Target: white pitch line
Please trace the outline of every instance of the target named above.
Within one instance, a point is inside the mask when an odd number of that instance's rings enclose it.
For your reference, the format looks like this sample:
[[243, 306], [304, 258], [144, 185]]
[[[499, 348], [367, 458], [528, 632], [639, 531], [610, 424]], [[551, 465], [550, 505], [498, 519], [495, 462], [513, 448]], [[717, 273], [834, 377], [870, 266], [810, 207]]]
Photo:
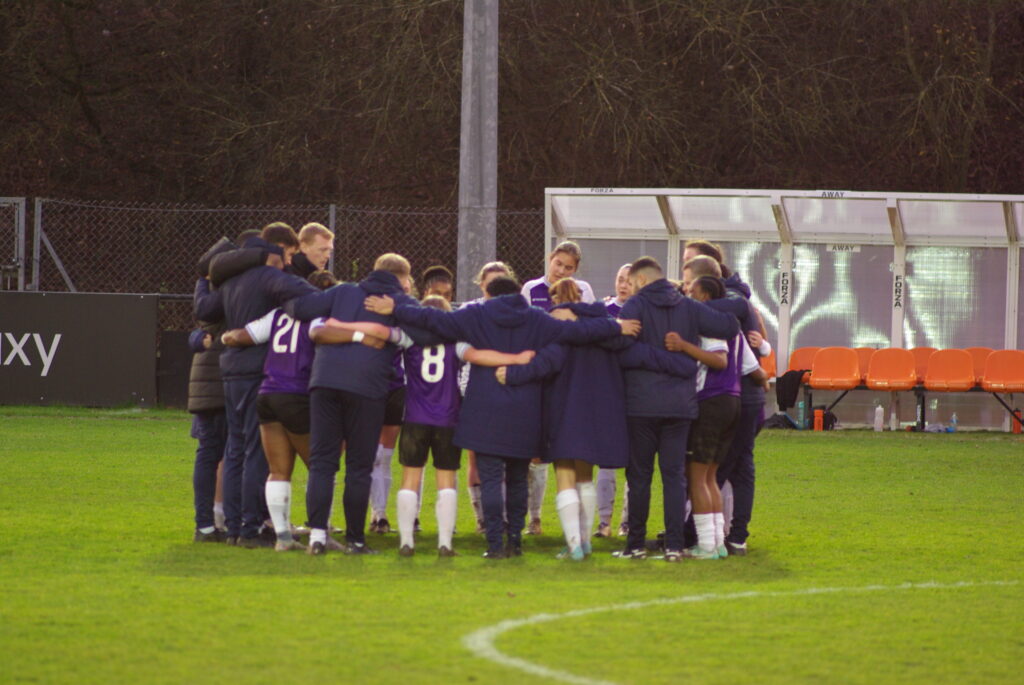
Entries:
[[498, 650], [494, 643], [497, 638], [505, 633], [526, 626], [598, 613], [641, 609], [656, 606], [740, 599], [786, 597], [826, 594], [928, 589], [959, 589], [973, 587], [1017, 585], [1019, 581], [964, 582], [946, 584], [934, 582], [893, 585], [874, 585], [855, 587], [832, 587], [812, 588], [790, 591], [749, 591], [724, 594], [703, 594], [618, 604], [574, 610], [557, 614], [543, 613], [520, 619], [506, 620], [470, 633], [462, 638], [463, 645], [476, 656], [532, 675], [577, 685], [616, 685], [610, 681], [595, 679], [551, 668], [508, 655]]

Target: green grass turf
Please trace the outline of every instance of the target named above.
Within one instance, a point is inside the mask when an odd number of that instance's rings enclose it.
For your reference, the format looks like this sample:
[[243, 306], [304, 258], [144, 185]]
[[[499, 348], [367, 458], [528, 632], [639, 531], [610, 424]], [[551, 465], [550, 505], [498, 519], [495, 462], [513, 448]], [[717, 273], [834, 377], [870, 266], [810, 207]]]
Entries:
[[[543, 538], [527, 538], [523, 559], [487, 562], [461, 487], [456, 560], [434, 558], [433, 486], [427, 486], [419, 557], [398, 559], [395, 535], [370, 538], [383, 553], [375, 557], [321, 557], [192, 544], [190, 468], [194, 446], [186, 414], [170, 411], [0, 408], [0, 682], [375, 682], [523, 682], [532, 676], [473, 656], [461, 643], [466, 634], [501, 621], [610, 605], [710, 594], [709, 600], [594, 613], [517, 628], [496, 638], [503, 653], [584, 677], [622, 682], [1017, 682], [1024, 662], [1024, 586], [1015, 585], [791, 595], [809, 588], [1019, 580], [1024, 555], [1021, 537], [1024, 439], [997, 434], [764, 433], [758, 440], [758, 491], [749, 556], [716, 562], [621, 561], [610, 557], [621, 541], [596, 541], [594, 557], [580, 565], [553, 559], [561, 544], [549, 483]], [[650, 528], [659, 531], [661, 510], [656, 496]], [[740, 599], [721, 597], [740, 592], [773, 593]], [[295, 491], [302, 493], [306, 474], [298, 468]], [[292, 519], [305, 518], [301, 494]]]

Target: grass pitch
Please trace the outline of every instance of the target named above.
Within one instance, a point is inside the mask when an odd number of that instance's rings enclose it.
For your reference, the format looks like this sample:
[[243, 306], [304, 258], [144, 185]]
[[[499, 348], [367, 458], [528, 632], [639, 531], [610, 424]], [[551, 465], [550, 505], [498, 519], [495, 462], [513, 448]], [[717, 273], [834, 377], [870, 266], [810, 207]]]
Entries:
[[[397, 536], [369, 536], [379, 557], [317, 557], [191, 543], [191, 441], [187, 414], [170, 411], [103, 411], [0, 407], [0, 682], [237, 682], [510, 683], [544, 679], [480, 657], [463, 645], [465, 635], [508, 619], [593, 610], [509, 630], [494, 640], [502, 654], [576, 676], [583, 682], [1018, 682], [1024, 662], [1024, 588], [1020, 584], [1024, 545], [1018, 529], [1024, 517], [1024, 439], [1000, 434], [764, 433], [757, 444], [758, 488], [749, 557], [713, 562], [620, 561], [609, 555], [622, 541], [596, 541], [594, 558], [578, 564], [553, 559], [562, 545], [549, 482], [543, 538], [526, 538], [524, 558], [498, 562], [482, 560], [483, 539], [472, 532], [472, 513], [461, 486], [456, 560], [434, 558], [433, 486], [427, 483], [419, 557], [397, 558]], [[303, 521], [304, 470], [297, 468], [294, 520]], [[661, 528], [657, 494], [649, 528]], [[604, 609], [633, 602], [641, 608]], [[812, 594], [815, 588], [846, 589]]]

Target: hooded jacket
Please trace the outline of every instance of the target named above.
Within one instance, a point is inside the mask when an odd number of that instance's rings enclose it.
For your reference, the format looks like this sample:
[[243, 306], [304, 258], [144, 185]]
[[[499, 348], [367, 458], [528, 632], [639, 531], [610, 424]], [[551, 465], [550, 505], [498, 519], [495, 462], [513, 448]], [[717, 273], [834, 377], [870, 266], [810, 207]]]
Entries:
[[[392, 363], [399, 348], [389, 343], [379, 350], [357, 343], [317, 345], [309, 388], [327, 388], [349, 392], [371, 399], [385, 399], [393, 372]], [[360, 283], [344, 283], [302, 297], [286, 305], [285, 311], [294, 318], [306, 321], [319, 317], [330, 317], [349, 322], [367, 321], [390, 326], [396, 325], [393, 317], [380, 315], [366, 310], [364, 300], [371, 295], [388, 295], [395, 299], [396, 306], [417, 303], [414, 299], [405, 294], [396, 276], [390, 272], [378, 270], [372, 272]]]
[[[198, 320], [215, 323], [223, 322], [225, 330], [241, 328], [295, 297], [318, 292], [311, 284], [273, 267], [265, 266], [254, 266], [226, 280], [216, 291], [210, 292], [209, 281], [200, 278], [196, 285], [194, 314]], [[261, 378], [266, 352], [266, 343], [247, 347], [229, 347], [220, 356], [220, 367], [224, 380], [247, 378]], [[216, 258], [211, 266], [211, 277], [216, 268]]]
[[285, 268], [285, 272], [296, 276], [303, 279], [308, 279], [309, 275], [318, 270], [303, 252], [299, 251], [292, 256], [290, 264]]
[[[629, 450], [625, 403], [624, 367], [648, 368], [687, 378], [694, 375], [696, 363], [689, 355], [653, 348], [641, 342], [628, 342], [624, 335], [595, 344], [580, 346], [554, 344], [541, 349], [529, 364], [507, 366], [506, 383], [512, 387], [549, 377], [544, 387], [544, 456], [547, 460], [562, 459], [578, 459], [603, 468], [623, 468], [628, 464]], [[580, 319], [609, 318], [604, 303], [571, 303], [555, 306], [570, 309]]]
[[[740, 279], [739, 274], [733, 273], [724, 282], [727, 290], [726, 297], [708, 302], [708, 306], [721, 311], [729, 312], [736, 316], [740, 324], [741, 332], [755, 331], [760, 332], [760, 326], [752, 305], [749, 301], [751, 291], [748, 285]], [[741, 403], [749, 405], [763, 404], [765, 400], [765, 392], [762, 386], [754, 382], [747, 376], [741, 376]], [[757, 350], [753, 350], [755, 356], [760, 356]]]
[[[626, 302], [619, 317], [625, 319], [639, 319], [643, 327], [638, 340], [656, 348], [663, 348], [666, 334], [672, 331], [689, 342], [699, 346], [701, 336], [729, 339], [739, 333], [739, 324], [734, 316], [714, 310], [699, 302], [685, 297], [666, 279], [662, 278], [647, 285]], [[695, 419], [698, 414], [694, 380], [645, 369], [628, 369], [626, 373], [626, 412], [628, 416]]]
[[[512, 353], [539, 349], [556, 342], [582, 344], [619, 336], [622, 330], [616, 321], [607, 317], [582, 319], [576, 322], [557, 321], [538, 308], [531, 307], [520, 294], [492, 298], [477, 306], [466, 307], [450, 313], [415, 305], [396, 306], [394, 316], [413, 338], [417, 338], [416, 331], [406, 326], [423, 328], [450, 341], [465, 341], [477, 348]], [[472, 365], [454, 439], [455, 445], [487, 454], [518, 458], [534, 458], [542, 456], [542, 431], [543, 421], [542, 386], [540, 382], [530, 382], [519, 386], [502, 385], [496, 380], [494, 368]]]

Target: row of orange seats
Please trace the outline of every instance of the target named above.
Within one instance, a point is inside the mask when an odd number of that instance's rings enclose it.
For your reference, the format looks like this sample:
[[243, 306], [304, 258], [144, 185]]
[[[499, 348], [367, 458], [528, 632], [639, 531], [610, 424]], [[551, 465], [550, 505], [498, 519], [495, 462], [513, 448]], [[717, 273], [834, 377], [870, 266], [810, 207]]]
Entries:
[[980, 347], [938, 350], [929, 346], [909, 349], [889, 348], [804, 347], [796, 349], [790, 357], [789, 370], [811, 369], [810, 373], [804, 375], [803, 381], [815, 389], [848, 390], [865, 384], [869, 389], [887, 391], [910, 390], [919, 385], [930, 391], [961, 392], [977, 387], [996, 393], [1024, 392], [1024, 350], [995, 350]]

